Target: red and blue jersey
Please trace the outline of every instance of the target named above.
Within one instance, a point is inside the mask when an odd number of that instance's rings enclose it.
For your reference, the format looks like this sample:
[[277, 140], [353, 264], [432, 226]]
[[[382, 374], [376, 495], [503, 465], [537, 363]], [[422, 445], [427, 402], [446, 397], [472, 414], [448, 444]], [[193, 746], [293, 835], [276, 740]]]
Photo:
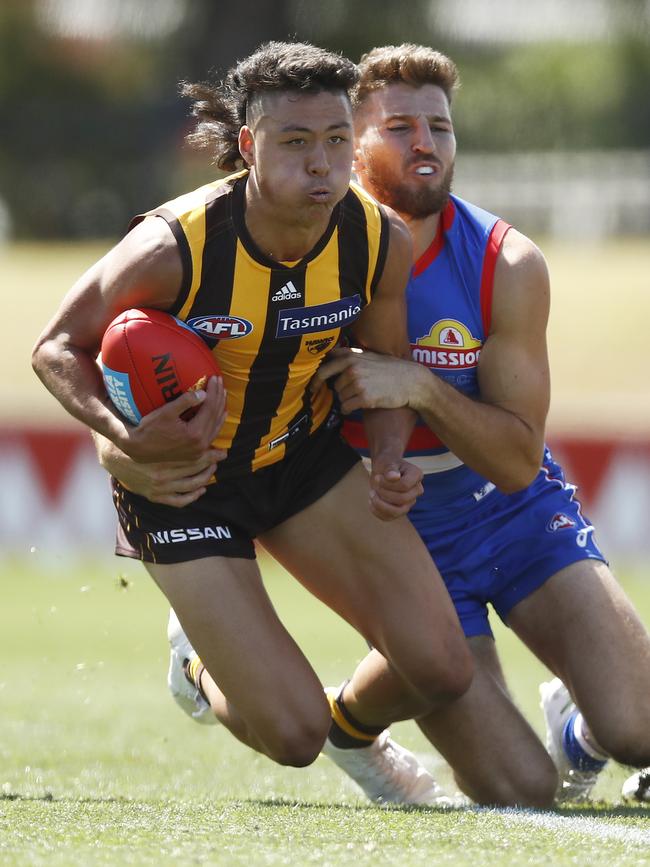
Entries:
[[[497, 490], [494, 484], [463, 464], [422, 421], [413, 433], [405, 456], [424, 470], [423, 491], [409, 512], [409, 517], [440, 571], [467, 636], [491, 635], [487, 605], [489, 601], [505, 623], [512, 608], [560, 570], [582, 559], [606, 560], [593, 538], [594, 528], [582, 514], [573, 486], [565, 480], [562, 470], [545, 448], [543, 464], [535, 480], [525, 489], [509, 495]], [[482, 347], [489, 334], [495, 266], [504, 237], [510, 226], [491, 214], [452, 195], [441, 217], [437, 236], [413, 268], [407, 290], [408, 324], [412, 358], [470, 398], [480, 397], [477, 368]], [[360, 416], [345, 423], [344, 429], [351, 443], [364, 453], [365, 437]]]
[[[471, 398], [478, 395], [477, 366], [482, 346], [489, 333], [494, 273], [499, 250], [510, 225], [494, 215], [455, 196], [451, 196], [442, 214], [436, 237], [413, 267], [407, 290], [408, 328], [412, 358]], [[445, 473], [450, 470], [465, 469], [446, 480], [456, 492], [480, 484], [481, 477], [466, 468], [425, 423], [420, 421], [414, 429], [405, 457], [423, 468], [425, 473]], [[345, 422], [344, 432], [349, 442], [363, 452], [366, 443], [360, 416]], [[449, 488], [438, 477], [436, 487]]]

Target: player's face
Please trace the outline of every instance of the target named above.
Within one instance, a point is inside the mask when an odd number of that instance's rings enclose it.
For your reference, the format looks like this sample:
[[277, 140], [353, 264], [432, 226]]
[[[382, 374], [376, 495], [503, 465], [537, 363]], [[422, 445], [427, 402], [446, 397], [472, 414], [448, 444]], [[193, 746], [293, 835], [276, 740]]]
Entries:
[[240, 135], [240, 147], [247, 162], [253, 166], [257, 188], [265, 203], [285, 213], [293, 213], [298, 221], [320, 220], [344, 197], [349, 185], [353, 153], [352, 115], [349, 101], [344, 92], [325, 92], [300, 94], [289, 92], [265, 95], [255, 110], [247, 138], [246, 126]]
[[430, 84], [414, 87], [401, 82], [385, 86], [370, 94], [357, 111], [355, 118], [356, 144], [355, 155], [355, 169], [363, 186], [382, 202], [390, 206], [403, 216], [418, 219], [437, 213], [443, 209], [447, 201], [452, 183], [456, 144], [447, 97], [440, 87]]

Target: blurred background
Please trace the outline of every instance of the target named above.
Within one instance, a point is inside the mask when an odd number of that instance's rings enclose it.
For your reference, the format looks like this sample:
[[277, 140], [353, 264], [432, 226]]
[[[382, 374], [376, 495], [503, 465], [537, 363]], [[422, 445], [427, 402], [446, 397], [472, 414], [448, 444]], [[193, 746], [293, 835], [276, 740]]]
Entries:
[[424, 41], [452, 56], [461, 68], [462, 87], [453, 104], [459, 151], [455, 192], [511, 221], [540, 245], [549, 260], [554, 294], [549, 336], [554, 385], [548, 438], [575, 482], [602, 544], [615, 559], [646, 562], [650, 553], [650, 395], [647, 330], [650, 319], [650, 0], [572, 0], [538, 0], [534, 5], [502, 0], [284, 0], [230, 4], [199, 0], [2, 0], [0, 18], [0, 274], [10, 325], [0, 348], [4, 372], [0, 434], [0, 536], [5, 557], [30, 557], [46, 567], [79, 551], [110, 554], [114, 522], [104, 474], [97, 468], [87, 433], [68, 418], [32, 375], [28, 359], [32, 344], [68, 287], [123, 234], [131, 216], [215, 177], [208, 155], [193, 152], [183, 142], [190, 125], [187, 106], [178, 95], [178, 81], [218, 76], [265, 39], [307, 39], [355, 58], [377, 44]]

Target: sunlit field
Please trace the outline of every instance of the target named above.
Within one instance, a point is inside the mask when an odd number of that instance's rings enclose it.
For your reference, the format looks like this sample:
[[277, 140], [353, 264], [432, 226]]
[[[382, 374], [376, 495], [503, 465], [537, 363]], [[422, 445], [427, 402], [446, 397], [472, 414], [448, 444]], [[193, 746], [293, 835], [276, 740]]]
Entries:
[[[370, 805], [325, 757], [306, 770], [281, 768], [241, 746], [221, 728], [199, 726], [180, 712], [167, 693], [166, 604], [140, 565], [116, 559], [85, 567], [41, 560], [38, 552], [33, 562], [4, 563], [0, 692], [0, 863], [9, 865], [234, 864], [360, 864], [648, 864], [647, 809], [622, 807], [617, 801], [625, 770], [616, 768], [604, 775], [596, 794], [603, 802], [592, 809], [574, 809], [552, 814], [505, 811], [402, 809], [383, 810]], [[360, 638], [270, 561], [262, 561], [267, 583], [280, 613], [326, 684], [339, 683], [365, 651]], [[494, 623], [506, 670], [518, 702], [541, 733], [537, 687], [547, 674], [506, 629]], [[393, 734], [422, 757], [450, 793], [454, 781], [414, 725], [403, 723], [394, 727]], [[650, 614], [649, 576], [627, 570], [623, 581], [647, 621]]]
[[[348, 865], [375, 867], [386, 865], [650, 865], [650, 809], [621, 805], [618, 793], [628, 771], [614, 766], [601, 776], [594, 806], [548, 812], [484, 810], [380, 809], [367, 803], [348, 780], [323, 757], [308, 769], [284, 769], [246, 749], [220, 728], [199, 726], [183, 715], [167, 694], [166, 603], [139, 564], [107, 557], [85, 564], [57, 560], [37, 550], [29, 561], [0, 560], [0, 577], [4, 589], [0, 620], [0, 865], [63, 867], [70, 865]], [[539, 241], [549, 261], [554, 290], [549, 337], [553, 383], [550, 430], [649, 437], [650, 399], [643, 356], [650, 313], [650, 244], [644, 239], [580, 246]], [[34, 340], [75, 278], [105, 252], [109, 242], [77, 245], [15, 244], [0, 249], [0, 269], [11, 319], [0, 347], [4, 375], [2, 424], [59, 425], [69, 420], [32, 374], [28, 357]], [[360, 638], [267, 559], [262, 563], [268, 588], [284, 620], [326, 684], [340, 684], [366, 650]], [[549, 674], [494, 617], [493, 624], [513, 696], [541, 735], [543, 729], [537, 687]], [[450, 773], [413, 723], [396, 724], [392, 735], [419, 755], [451, 795], [456, 790]], [[650, 570], [620, 562], [616, 571], [646, 621], [650, 624]]]

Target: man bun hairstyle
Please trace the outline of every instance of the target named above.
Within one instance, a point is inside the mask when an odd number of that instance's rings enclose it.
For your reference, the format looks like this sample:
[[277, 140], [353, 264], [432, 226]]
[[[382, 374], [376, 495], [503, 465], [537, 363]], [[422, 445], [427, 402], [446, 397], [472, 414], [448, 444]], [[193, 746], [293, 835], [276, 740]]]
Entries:
[[387, 85], [401, 82], [416, 87], [426, 84], [437, 85], [442, 89], [450, 104], [454, 93], [460, 85], [459, 73], [455, 63], [447, 56], [429, 47], [407, 43], [397, 46], [391, 45], [375, 48], [363, 55], [359, 63], [359, 80], [352, 93], [352, 100], [355, 108], [362, 103], [370, 93]]
[[214, 151], [214, 163], [221, 169], [232, 172], [244, 164], [238, 149], [238, 137], [241, 127], [246, 123], [251, 104], [264, 93], [288, 91], [314, 93], [325, 91], [343, 91], [348, 95], [358, 79], [357, 67], [351, 61], [340, 55], [307, 43], [288, 43], [271, 41], [262, 45], [251, 55], [239, 62], [228, 71], [224, 80], [216, 84], [208, 82], [196, 83], [182, 82], [180, 88], [182, 95], [193, 100], [191, 112], [198, 120], [195, 130], [186, 137], [193, 146]]

